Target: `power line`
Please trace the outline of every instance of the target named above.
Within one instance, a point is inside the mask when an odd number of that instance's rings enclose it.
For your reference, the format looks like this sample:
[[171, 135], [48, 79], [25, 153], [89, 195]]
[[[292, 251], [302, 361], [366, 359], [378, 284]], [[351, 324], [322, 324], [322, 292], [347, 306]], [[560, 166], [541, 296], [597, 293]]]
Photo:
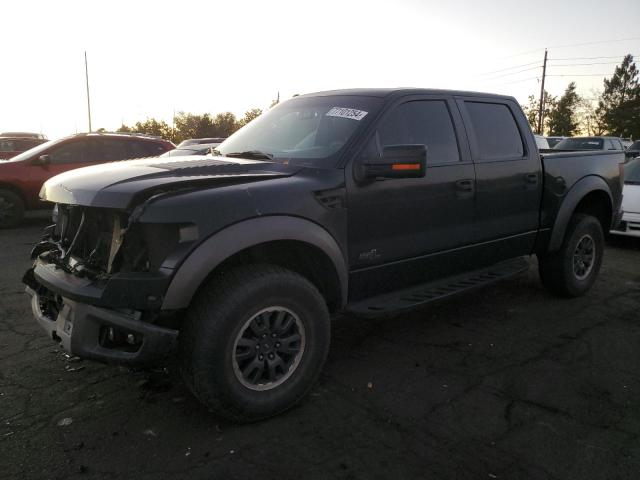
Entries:
[[623, 58], [627, 55], [625, 54], [626, 55], [609, 56], [587, 57], [576, 57], [558, 58], [550, 59], [550, 61], [558, 61], [579, 60], [595, 60], [602, 59], [619, 58]]
[[499, 58], [500, 60], [512, 58], [531, 54], [539, 52], [545, 50], [542, 48], [538, 48], [536, 49], [527, 51]]
[[550, 65], [554, 67], [573, 66], [578, 66], [599, 65], [616, 65], [619, 63], [617, 62], [594, 62], [592, 63], [584, 63], [564, 64], [556, 64]]
[[497, 83], [491, 83], [484, 86], [483, 88], [496, 87], [505, 85], [509, 85], [533, 80], [535, 79], [535, 80], [539, 79], [539, 76], [535, 76], [522, 79], [521, 79], [508, 82]]
[[601, 44], [618, 42], [636, 40], [640, 40], [640, 37], [630, 37], [628, 38], [619, 39], [611, 40], [604, 40], [589, 42], [561, 45], [557, 45], [548, 47], [549, 49], [558, 48], [564, 48], [581, 46]]
[[613, 74], [611, 73], [599, 73], [597, 74], [549, 74], [546, 76], [563, 77], [574, 77], [581, 76], [585, 77], [596, 76], [608, 76]]
[[536, 62], [532, 62], [528, 63], [505, 68], [493, 71], [480, 73], [479, 75], [489, 75], [494, 73], [498, 73], [509, 70], [522, 67], [533, 65], [539, 63], [539, 61], [534, 61]]
[[543, 66], [539, 65], [534, 66], [536, 67], [532, 67], [516, 71], [517, 72], [511, 72], [491, 77], [480, 80], [482, 81], [487, 81], [492, 80], [494, 79], [517, 74], [541, 68]]

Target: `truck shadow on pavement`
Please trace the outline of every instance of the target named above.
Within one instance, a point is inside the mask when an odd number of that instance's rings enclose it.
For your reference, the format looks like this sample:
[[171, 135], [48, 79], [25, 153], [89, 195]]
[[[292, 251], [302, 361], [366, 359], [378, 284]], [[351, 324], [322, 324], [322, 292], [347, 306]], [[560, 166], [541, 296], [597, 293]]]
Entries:
[[[174, 368], [140, 371], [70, 358], [40, 332], [32, 319], [18, 279], [27, 264], [27, 245], [2, 253], [9, 272], [0, 279], [0, 344], [0, 373], [2, 414], [0, 466], [8, 478], [64, 478], [82, 474], [82, 478], [276, 478], [510, 478], [631, 478], [640, 468], [640, 412], [637, 401], [640, 384], [640, 327], [637, 314], [640, 304], [640, 241], [617, 237], [609, 241], [601, 277], [587, 296], [572, 300], [554, 298], [540, 287], [533, 259], [530, 272], [508, 281], [394, 317], [367, 319], [344, 315], [333, 319], [332, 347], [320, 381], [297, 407], [272, 419], [249, 425], [235, 425], [219, 421], [191, 396], [176, 374]], [[32, 219], [25, 229], [36, 232], [49, 218]]]

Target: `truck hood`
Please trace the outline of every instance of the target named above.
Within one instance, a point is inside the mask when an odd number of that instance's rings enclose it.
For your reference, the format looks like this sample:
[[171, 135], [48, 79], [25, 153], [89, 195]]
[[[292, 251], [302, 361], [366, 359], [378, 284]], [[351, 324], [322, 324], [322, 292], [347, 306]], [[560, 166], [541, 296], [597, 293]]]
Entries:
[[222, 157], [202, 156], [149, 158], [108, 163], [72, 170], [53, 177], [44, 184], [40, 192], [40, 199], [56, 203], [123, 209], [133, 206], [134, 199], [144, 199], [156, 193], [187, 189], [208, 188], [240, 183], [245, 183], [290, 176], [299, 171], [302, 167], [273, 162]]
[[636, 213], [640, 213], [640, 185], [629, 184], [625, 184], [623, 191], [623, 197], [622, 210], [625, 212]]

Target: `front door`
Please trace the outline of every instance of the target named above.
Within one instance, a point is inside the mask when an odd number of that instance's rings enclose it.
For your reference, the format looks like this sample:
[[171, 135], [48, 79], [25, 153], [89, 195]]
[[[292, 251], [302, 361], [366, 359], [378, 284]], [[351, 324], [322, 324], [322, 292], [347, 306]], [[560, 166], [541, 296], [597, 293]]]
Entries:
[[424, 144], [427, 148], [427, 167], [425, 178], [389, 179], [357, 183], [347, 168], [349, 261], [350, 265], [350, 300], [356, 300], [454, 273], [456, 266], [439, 253], [473, 244], [475, 237], [474, 199], [475, 195], [475, 173], [467, 147], [459, 114], [454, 103], [443, 97], [420, 97], [400, 102], [385, 113], [360, 156], [380, 155], [383, 147], [391, 145]]
[[94, 143], [85, 137], [79, 137], [54, 146], [48, 150], [41, 153], [41, 155], [48, 155], [48, 162], [44, 164], [40, 164], [36, 161], [29, 166], [29, 177], [30, 189], [34, 192], [38, 192], [44, 183], [50, 178], [66, 171], [90, 165], [92, 164], [91, 159], [94, 153]]

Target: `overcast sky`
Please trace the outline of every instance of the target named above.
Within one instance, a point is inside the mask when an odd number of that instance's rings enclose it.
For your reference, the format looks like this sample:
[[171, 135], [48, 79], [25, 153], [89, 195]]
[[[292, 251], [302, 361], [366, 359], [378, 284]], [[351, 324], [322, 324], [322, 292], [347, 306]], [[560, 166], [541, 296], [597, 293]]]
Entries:
[[[93, 128], [116, 129], [123, 121], [128, 124], [154, 116], [170, 122], [175, 110], [197, 113], [231, 111], [239, 115], [253, 107], [266, 108], [279, 92], [283, 100], [297, 94], [335, 88], [408, 86], [475, 90], [512, 94], [523, 104], [529, 94], [539, 95], [543, 48], [549, 47], [549, 75], [547, 82], [549, 92], [559, 96], [571, 79], [577, 82], [579, 92], [587, 96], [602, 85], [603, 74], [610, 74], [626, 53], [640, 55], [640, 0], [630, 0], [480, 1], [465, 0], [431, 1], [406, 0], [386, 1], [323, 0], [318, 2], [290, 1], [119, 1], [3, 1], [0, 34], [2, 65], [0, 72], [0, 131], [40, 131], [52, 138], [88, 129], [87, 118], [83, 51], [88, 52]], [[560, 66], [579, 63], [605, 63], [600, 65]]]

